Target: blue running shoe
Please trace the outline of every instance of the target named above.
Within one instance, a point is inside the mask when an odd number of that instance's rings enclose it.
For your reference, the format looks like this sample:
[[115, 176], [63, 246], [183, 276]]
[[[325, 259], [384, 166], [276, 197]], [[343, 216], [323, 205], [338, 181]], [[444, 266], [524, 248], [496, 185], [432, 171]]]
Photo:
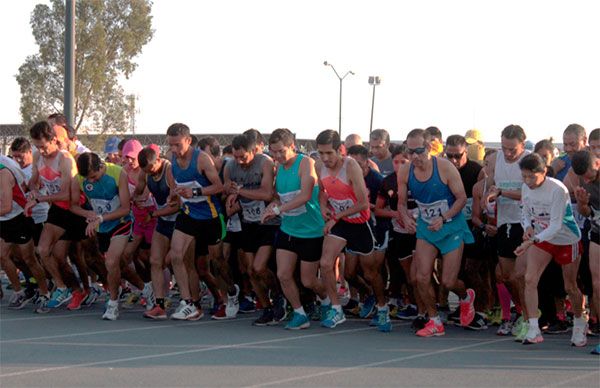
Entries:
[[376, 300], [374, 296], [370, 295], [372, 296], [367, 297], [362, 306], [359, 313], [359, 317], [364, 319], [370, 317], [375, 311]]
[[591, 354], [600, 355], [600, 344], [598, 344], [591, 352]]
[[321, 326], [332, 329], [336, 327], [338, 325], [345, 322], [346, 320], [344, 313], [340, 310], [334, 309], [335, 308], [330, 308], [327, 313], [326, 319], [325, 319], [321, 322]]
[[378, 309], [378, 311], [374, 318], [376, 317], [377, 319], [376, 327], [377, 326], [379, 331], [384, 332], [391, 332], [392, 328], [392, 325], [391, 320], [389, 316], [389, 309], [386, 305], [386, 307], [382, 309]]
[[310, 322], [307, 316], [296, 312], [293, 312], [292, 319], [286, 324], [285, 329], [290, 330], [296, 330], [305, 329], [310, 327]]
[[252, 313], [256, 311], [256, 307], [254, 301], [251, 299], [247, 297], [243, 297], [240, 301], [239, 308], [239, 312], [242, 313]]
[[332, 305], [330, 304], [321, 304], [320, 307], [320, 311], [321, 319], [319, 320], [323, 321], [327, 319], [329, 311], [332, 309]]
[[369, 322], [369, 326], [374, 327], [378, 326], [378, 321], [379, 319], [378, 314], [374, 314]]
[[418, 312], [415, 306], [411, 304], [406, 306], [407, 307], [402, 310], [398, 311], [397, 315], [395, 316], [399, 319], [404, 320], [412, 320], [416, 318], [418, 314]]
[[72, 297], [71, 292], [68, 288], [61, 289], [57, 288], [52, 294], [51, 298], [47, 305], [48, 308], [57, 308], [66, 303], [70, 301]]

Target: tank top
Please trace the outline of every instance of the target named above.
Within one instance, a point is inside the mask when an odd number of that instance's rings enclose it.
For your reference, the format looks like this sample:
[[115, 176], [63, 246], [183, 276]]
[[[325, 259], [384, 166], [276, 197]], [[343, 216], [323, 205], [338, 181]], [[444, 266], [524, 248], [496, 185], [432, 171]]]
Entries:
[[[319, 196], [319, 187], [316, 181], [312, 191], [311, 197], [307, 203], [296, 208], [287, 211], [281, 214], [282, 217], [280, 229], [285, 233], [291, 236], [299, 238], [317, 238], [323, 236], [324, 221], [321, 214], [318, 196]], [[305, 155], [298, 154], [295, 161], [289, 169], [280, 164], [276, 175], [275, 188], [283, 205], [293, 200], [301, 191], [301, 180], [299, 173], [300, 164]]]
[[[197, 168], [198, 158], [201, 151], [195, 147], [191, 160], [188, 166], [183, 170], [179, 165], [174, 154], [171, 162], [172, 171], [176, 185], [189, 188], [200, 188], [209, 186], [212, 184], [205, 175], [200, 173]], [[213, 219], [218, 217], [220, 210], [220, 205], [215, 195], [203, 196], [187, 198], [182, 197], [183, 205], [183, 212], [194, 219], [201, 220]]]
[[[331, 175], [329, 169], [323, 165], [321, 169], [321, 180], [324, 190], [328, 197], [328, 204], [334, 211], [337, 214], [356, 205], [357, 203], [357, 198], [353, 188], [348, 179], [347, 174], [347, 168], [348, 158], [344, 156], [342, 166], [336, 176]], [[368, 222], [370, 218], [370, 209], [368, 208], [362, 211], [343, 218], [345, 222], [358, 224]]]
[[571, 162], [570, 158], [567, 153], [562, 155], [557, 158], [563, 161], [565, 165], [563, 169], [562, 169], [557, 173], [555, 175], [555, 179], [557, 179], [561, 181], [563, 181], [567, 174], [571, 166]]
[[[239, 186], [250, 190], [259, 189], [261, 185], [263, 176], [263, 165], [269, 158], [262, 154], [256, 154], [252, 162], [248, 166], [243, 167], [235, 161], [228, 163], [226, 167], [229, 173], [229, 178]], [[242, 209], [241, 216], [241, 221], [245, 223], [260, 223], [262, 215], [268, 203], [261, 200], [251, 200], [240, 195], [238, 198]], [[276, 217], [268, 221], [264, 224], [271, 225], [280, 225], [280, 217]]]
[[409, 172], [408, 187], [419, 209], [419, 218], [425, 223], [430, 224], [435, 218], [440, 217], [451, 208], [455, 201], [455, 196], [451, 191], [447, 184], [443, 183], [439, 175], [437, 158], [432, 156], [432, 175], [425, 181], [419, 181], [414, 174], [414, 166], [411, 162]]
[[[65, 177], [62, 176], [59, 166], [60, 166], [60, 161], [64, 158], [69, 158], [72, 160], [73, 168], [73, 174], [75, 171], [75, 162], [70, 154], [66, 151], [60, 150], [56, 156], [51, 161], [45, 161], [41, 154], [37, 162], [37, 167], [41, 183], [40, 187], [46, 191], [48, 195], [53, 195], [59, 193], [61, 190], [61, 186]], [[67, 201], [54, 201], [52, 204], [69, 211], [70, 205], [70, 201], [66, 200]], [[66, 178], [70, 179], [71, 177]]]
[[5, 169], [11, 172], [11, 173], [15, 179], [15, 183], [12, 188], [12, 199], [11, 208], [10, 212], [0, 216], [0, 221], [5, 221], [10, 220], [22, 213], [23, 213], [25, 205], [27, 201], [25, 195], [21, 186], [24, 182], [24, 179], [19, 179], [19, 175], [14, 172], [13, 168], [3, 161], [0, 161], [0, 170]]
[[[167, 183], [166, 177], [166, 173], [167, 169], [171, 168], [171, 163], [164, 159], [161, 175], [156, 179], [152, 176], [148, 174], [146, 178], [146, 183], [149, 190], [153, 197], [155, 202], [158, 209], [162, 209], [168, 206], [167, 201], [170, 193], [170, 189]], [[169, 215], [159, 217], [165, 221], [175, 221], [178, 213], [174, 213]]]
[[[77, 177], [81, 190], [88, 200], [94, 212], [99, 215], [107, 214], [113, 212], [121, 206], [119, 194], [119, 178], [123, 167], [110, 163], [106, 163], [106, 171], [98, 181], [92, 182], [78, 174]], [[124, 222], [131, 219], [130, 215], [117, 219], [104, 221], [100, 224], [98, 232], [103, 233], [107, 233], [116, 227], [120, 222]]]
[[[499, 150], [496, 155], [496, 162], [494, 176], [495, 185], [502, 190], [517, 191], [521, 191], [523, 183], [521, 172], [519, 165], [520, 160], [531, 152], [526, 149], [517, 161], [510, 163], [506, 163], [502, 150]], [[497, 199], [497, 225], [501, 226], [505, 224], [516, 224], [521, 222], [521, 206], [520, 201], [515, 200], [502, 196]]]

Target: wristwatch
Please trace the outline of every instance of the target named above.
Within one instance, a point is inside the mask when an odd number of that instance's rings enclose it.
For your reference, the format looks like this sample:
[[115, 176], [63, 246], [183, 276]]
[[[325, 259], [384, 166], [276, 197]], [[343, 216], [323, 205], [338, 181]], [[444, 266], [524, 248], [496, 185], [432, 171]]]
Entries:
[[272, 208], [274, 214], [278, 216], [279, 216], [281, 212], [279, 207], [277, 205]]
[[454, 219], [450, 218], [446, 218], [442, 215], [441, 215], [443, 222], [444, 223], [448, 223], [452, 221]]

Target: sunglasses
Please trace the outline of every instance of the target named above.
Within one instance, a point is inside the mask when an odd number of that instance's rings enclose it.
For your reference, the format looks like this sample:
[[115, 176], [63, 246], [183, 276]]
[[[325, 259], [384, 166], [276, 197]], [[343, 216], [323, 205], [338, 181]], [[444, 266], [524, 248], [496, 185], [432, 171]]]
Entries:
[[446, 153], [447, 160], [448, 159], [457, 159], [455, 160], [461, 159], [465, 152], [461, 152], [463, 153]]
[[423, 154], [426, 150], [426, 148], [424, 147], [413, 148], [415, 149], [408, 148], [407, 150], [408, 154], [415, 154], [419, 155]]

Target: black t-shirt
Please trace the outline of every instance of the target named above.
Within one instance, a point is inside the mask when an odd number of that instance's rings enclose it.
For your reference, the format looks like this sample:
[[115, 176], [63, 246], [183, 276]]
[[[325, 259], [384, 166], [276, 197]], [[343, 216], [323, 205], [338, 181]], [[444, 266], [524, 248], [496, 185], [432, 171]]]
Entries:
[[479, 174], [482, 168], [480, 164], [472, 160], [468, 160], [466, 164], [462, 168], [458, 169], [464, 186], [467, 198], [472, 198], [472, 193], [473, 187], [477, 182]]

